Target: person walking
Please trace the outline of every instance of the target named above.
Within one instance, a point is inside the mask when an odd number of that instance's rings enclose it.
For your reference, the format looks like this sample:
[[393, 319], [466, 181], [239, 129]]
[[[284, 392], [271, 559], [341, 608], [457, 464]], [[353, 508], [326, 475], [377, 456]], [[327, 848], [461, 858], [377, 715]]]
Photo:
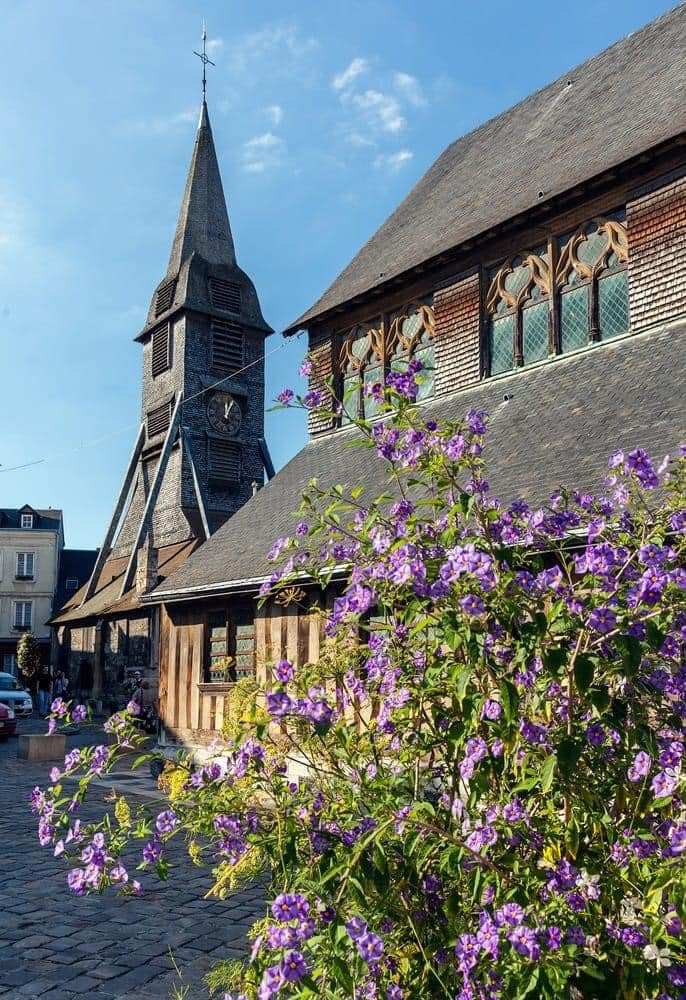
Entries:
[[48, 714], [50, 704], [51, 684], [50, 671], [44, 667], [41, 671], [38, 682], [38, 710], [40, 715], [44, 717]]
[[68, 690], [68, 681], [63, 671], [59, 670], [57, 674], [53, 686], [53, 697], [56, 698], [61, 697], [62, 699], [66, 699]]

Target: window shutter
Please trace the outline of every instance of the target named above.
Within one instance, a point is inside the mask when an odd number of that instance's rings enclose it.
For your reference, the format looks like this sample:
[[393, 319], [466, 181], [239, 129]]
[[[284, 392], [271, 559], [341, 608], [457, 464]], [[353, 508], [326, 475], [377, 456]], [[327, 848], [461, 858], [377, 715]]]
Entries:
[[233, 442], [210, 439], [209, 444], [209, 463], [210, 475], [213, 479], [235, 483], [240, 481], [241, 463], [240, 447]]
[[176, 284], [176, 279], [174, 278], [162, 285], [157, 292], [155, 303], [155, 317], [159, 316], [170, 308], [173, 302]]
[[211, 319], [212, 358], [212, 370], [222, 374], [234, 374], [242, 370], [244, 359], [244, 339], [242, 330], [237, 326], [229, 322], [218, 319]]
[[209, 282], [210, 296], [213, 307], [217, 308], [221, 310], [235, 313], [239, 313], [241, 309], [241, 289], [238, 283], [217, 278], [210, 277]]
[[169, 360], [170, 328], [168, 322], [156, 328], [152, 334], [152, 375], [154, 378], [170, 367]]
[[147, 425], [148, 439], [164, 433], [168, 430], [170, 422], [171, 410], [171, 401], [150, 411], [147, 416]]

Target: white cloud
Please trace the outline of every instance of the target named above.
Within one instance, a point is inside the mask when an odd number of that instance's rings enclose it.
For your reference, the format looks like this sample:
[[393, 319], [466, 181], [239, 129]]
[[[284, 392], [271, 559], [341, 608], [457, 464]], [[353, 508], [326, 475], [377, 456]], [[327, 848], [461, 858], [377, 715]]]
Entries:
[[388, 172], [395, 173], [399, 171], [403, 165], [410, 161], [413, 157], [413, 152], [407, 149], [403, 149], [394, 153], [388, 154], [380, 154], [374, 159], [373, 164], [376, 169], [384, 169]]
[[265, 114], [270, 120], [273, 127], [277, 127], [281, 122], [283, 118], [283, 108], [278, 104], [274, 104], [266, 107], [263, 110]]
[[394, 133], [400, 132], [405, 126], [405, 119], [402, 114], [399, 102], [393, 95], [383, 93], [376, 90], [370, 89], [361, 94], [357, 94], [352, 97], [352, 102], [367, 120], [369, 125], [387, 132]]
[[287, 24], [276, 24], [267, 26], [261, 30], [247, 35], [240, 42], [240, 49], [246, 58], [264, 56], [278, 49], [284, 51], [294, 58], [299, 59], [314, 49], [318, 47], [318, 40], [311, 36], [303, 36], [297, 27]]
[[131, 124], [135, 129], [145, 132], [151, 132], [158, 135], [164, 135], [184, 128], [192, 124], [197, 125], [198, 119], [198, 109], [194, 108], [168, 115], [146, 120], [140, 120]]
[[242, 166], [245, 171], [251, 173], [262, 173], [268, 170], [279, 166], [283, 163], [287, 150], [286, 144], [283, 139], [269, 131], [245, 142], [242, 151]]
[[332, 81], [333, 90], [342, 91], [347, 89], [357, 78], [368, 70], [368, 62], [364, 58], [356, 57], [351, 62], [343, 71], [335, 76]]
[[426, 106], [427, 102], [417, 78], [405, 72], [396, 72], [394, 75], [394, 82], [396, 89], [408, 103], [416, 107]]
[[217, 53], [224, 45], [224, 40], [220, 37], [215, 37], [217, 38], [208, 39], [206, 45], [207, 52], [210, 58], [217, 54]]

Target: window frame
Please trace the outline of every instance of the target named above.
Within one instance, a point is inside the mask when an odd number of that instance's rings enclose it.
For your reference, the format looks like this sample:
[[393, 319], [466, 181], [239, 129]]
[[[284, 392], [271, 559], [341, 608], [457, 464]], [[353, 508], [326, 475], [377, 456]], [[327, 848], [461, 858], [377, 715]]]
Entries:
[[20, 525], [21, 529], [32, 529], [33, 527], [34, 515], [30, 513], [21, 513], [20, 518]]
[[[15, 600], [13, 603], [12, 626], [14, 631], [31, 631], [33, 627], [33, 600]], [[28, 608], [28, 623], [26, 620], [26, 614], [21, 614], [22, 622], [18, 620], [18, 614], [20, 606], [25, 609]]]
[[74, 577], [69, 577], [65, 579], [65, 590], [72, 593], [77, 591], [79, 588], [79, 582], [78, 578]]
[[[35, 581], [36, 575], [36, 564], [35, 551], [17, 551], [15, 554], [15, 580], [20, 581]], [[26, 571], [26, 565], [30, 556], [30, 573]], [[20, 573], [20, 559], [23, 560], [23, 565], [24, 571]]]
[[[623, 334], [613, 334], [603, 338], [600, 326], [600, 282], [608, 277], [628, 270], [628, 252], [625, 208], [621, 207], [586, 220], [570, 231], [549, 233], [544, 244], [538, 244], [539, 251], [521, 250], [502, 261], [496, 266], [484, 267], [484, 281], [482, 355], [483, 379], [511, 374], [522, 368], [579, 350]], [[578, 289], [587, 289], [587, 335], [583, 345], [563, 348], [562, 305], [564, 297]], [[525, 310], [545, 301], [548, 307], [548, 348], [547, 357], [525, 361], [523, 315]], [[493, 373], [492, 343], [494, 322], [513, 316], [512, 366]], [[531, 276], [513, 298], [517, 300], [507, 309], [498, 313], [498, 301], [504, 301], [504, 282], [516, 261], [530, 261]], [[581, 263], [574, 252], [588, 237], [588, 230], [593, 226], [606, 229], [609, 244], [592, 265]], [[530, 293], [536, 283], [543, 291], [537, 300], [531, 300]], [[572, 284], [567, 278], [573, 269], [578, 276]], [[616, 263], [608, 267], [608, 260], [614, 254], [617, 258]], [[627, 287], [627, 317], [628, 313], [628, 291]], [[631, 326], [627, 323], [627, 334]]]
[[[377, 415], [378, 409], [366, 414], [364, 389], [368, 382], [365, 376], [370, 372], [378, 369], [382, 385], [393, 368], [394, 361], [399, 361], [396, 350], [400, 344], [404, 348], [399, 359], [408, 362], [419, 352], [426, 349], [427, 345], [423, 340], [425, 333], [430, 347], [435, 338], [435, 320], [433, 291], [425, 295], [408, 300], [400, 306], [358, 323], [335, 335], [336, 354], [337, 358], [336, 373], [337, 395], [345, 410], [337, 422], [340, 427], [348, 426], [356, 419], [372, 419]], [[421, 316], [420, 328], [409, 337], [402, 332], [402, 323], [412, 315], [412, 310]], [[356, 372], [356, 411], [354, 416], [350, 415], [350, 408], [346, 406], [345, 396], [352, 386], [345, 384], [353, 380]], [[358, 357], [353, 353], [352, 344], [360, 338], [360, 331], [364, 331], [363, 336], [369, 336], [369, 344], [365, 352]], [[435, 370], [432, 370], [430, 390], [422, 398], [427, 399], [435, 394]], [[348, 399], [348, 403], [353, 399], [352, 394]]]
[[[204, 616], [204, 653], [201, 685], [211, 687], [232, 685], [246, 678], [256, 679], [257, 673], [256, 610], [253, 602], [241, 601], [230, 603], [217, 608], [207, 610]], [[221, 680], [212, 677], [212, 657], [220, 658], [231, 657], [233, 661], [229, 677]], [[212, 633], [214, 629], [220, 630], [224, 628], [224, 652], [220, 654], [213, 653], [213, 643], [222, 642], [221, 637], [213, 637]], [[248, 670], [238, 666], [238, 656], [252, 656], [252, 665]], [[252, 647], [251, 651], [239, 650], [238, 641], [252, 640]], [[239, 634], [238, 629], [248, 629], [251, 634]], [[219, 624], [213, 623], [213, 619], [218, 620]]]

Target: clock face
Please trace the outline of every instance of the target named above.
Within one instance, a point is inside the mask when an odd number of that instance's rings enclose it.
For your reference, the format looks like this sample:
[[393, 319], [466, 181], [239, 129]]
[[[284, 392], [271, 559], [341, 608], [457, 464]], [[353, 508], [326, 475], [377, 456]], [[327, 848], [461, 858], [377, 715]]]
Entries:
[[226, 435], [235, 435], [239, 432], [242, 421], [242, 412], [239, 404], [230, 394], [223, 392], [216, 392], [210, 398], [207, 405], [207, 417], [209, 425], [217, 432]]

